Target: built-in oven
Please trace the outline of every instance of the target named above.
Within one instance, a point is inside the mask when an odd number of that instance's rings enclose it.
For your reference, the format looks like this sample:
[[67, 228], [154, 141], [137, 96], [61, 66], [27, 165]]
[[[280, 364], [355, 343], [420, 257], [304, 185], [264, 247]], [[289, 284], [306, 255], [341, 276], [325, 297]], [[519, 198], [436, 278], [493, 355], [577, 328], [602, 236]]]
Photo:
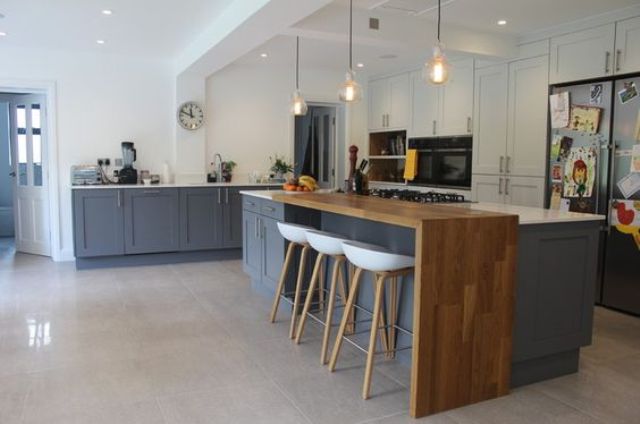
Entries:
[[417, 175], [414, 180], [408, 183], [415, 185], [467, 189], [471, 189], [472, 163], [472, 136], [459, 136], [457, 137], [444, 137], [410, 138], [408, 142], [408, 148], [417, 150]]

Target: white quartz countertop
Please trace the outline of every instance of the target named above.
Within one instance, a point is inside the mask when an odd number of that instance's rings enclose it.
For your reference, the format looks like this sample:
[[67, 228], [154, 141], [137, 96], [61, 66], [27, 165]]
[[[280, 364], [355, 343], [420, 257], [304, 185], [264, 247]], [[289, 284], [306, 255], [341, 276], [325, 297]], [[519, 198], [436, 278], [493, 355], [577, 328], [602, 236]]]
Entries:
[[73, 189], [103, 189], [126, 188], [154, 189], [165, 188], [185, 188], [208, 187], [273, 187], [278, 186], [281, 184], [273, 183], [247, 183], [235, 182], [225, 183], [221, 182], [219, 183], [203, 183], [159, 184], [143, 185], [145, 184], [116, 184], [94, 185], [75, 185], [70, 187]]
[[[518, 215], [520, 225], [546, 224], [558, 223], [596, 221], [605, 220], [607, 216], [601, 215], [580, 213], [539, 208], [483, 202], [467, 203], [451, 204], [447, 206], [460, 207], [475, 210]], [[242, 191], [239, 193], [269, 200], [273, 200], [273, 196], [285, 193], [291, 195], [304, 194], [304, 192], [286, 192], [282, 190], [257, 190], [253, 191]], [[400, 201], [396, 200], [387, 200], [390, 201]]]

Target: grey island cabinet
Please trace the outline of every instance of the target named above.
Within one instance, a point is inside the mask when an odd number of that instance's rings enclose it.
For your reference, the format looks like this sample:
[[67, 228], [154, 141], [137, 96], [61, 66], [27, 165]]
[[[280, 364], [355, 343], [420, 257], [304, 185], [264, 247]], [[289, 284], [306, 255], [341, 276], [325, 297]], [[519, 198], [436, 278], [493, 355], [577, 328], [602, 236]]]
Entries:
[[195, 186], [105, 186], [73, 188], [73, 221], [76, 264], [78, 268], [165, 263], [233, 257], [239, 257], [242, 244], [242, 202], [240, 190], [269, 189], [273, 186], [255, 186], [205, 185]]
[[[396, 200], [334, 194], [294, 194], [254, 191], [244, 193], [244, 267], [255, 289], [273, 295], [277, 276], [283, 264], [285, 243], [277, 231], [277, 221], [308, 225], [355, 240], [376, 244], [416, 258], [416, 274], [401, 281], [397, 324], [413, 331], [413, 337], [398, 333], [397, 346], [412, 346], [412, 350], [399, 352], [397, 360], [411, 365], [410, 413], [415, 418], [506, 394], [512, 388], [578, 371], [581, 347], [591, 344], [598, 253], [602, 216], [487, 203], [471, 203], [457, 206], [423, 205]], [[365, 275], [360, 286], [357, 303], [369, 310], [372, 305], [372, 275]], [[509, 253], [492, 262], [485, 259], [507, 243]], [[485, 392], [469, 392], [466, 388], [486, 383]], [[503, 221], [481, 235], [483, 222], [493, 225], [496, 219]], [[287, 292], [294, 290], [293, 270], [287, 280]], [[498, 281], [509, 275], [511, 284], [499, 286]], [[502, 316], [494, 315], [498, 305], [508, 312]], [[425, 387], [430, 387], [433, 396], [424, 396]], [[503, 338], [498, 343], [491, 339], [498, 334]], [[503, 389], [496, 390], [498, 379]]]

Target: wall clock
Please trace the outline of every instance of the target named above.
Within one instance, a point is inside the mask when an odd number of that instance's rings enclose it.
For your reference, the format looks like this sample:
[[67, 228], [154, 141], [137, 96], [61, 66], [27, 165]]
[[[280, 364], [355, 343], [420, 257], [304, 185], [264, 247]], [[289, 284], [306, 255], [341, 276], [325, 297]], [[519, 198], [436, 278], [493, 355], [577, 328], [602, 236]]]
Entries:
[[193, 102], [184, 102], [178, 109], [177, 117], [179, 122], [180, 126], [187, 130], [197, 130], [203, 125], [204, 121], [204, 114], [202, 109], [197, 103]]

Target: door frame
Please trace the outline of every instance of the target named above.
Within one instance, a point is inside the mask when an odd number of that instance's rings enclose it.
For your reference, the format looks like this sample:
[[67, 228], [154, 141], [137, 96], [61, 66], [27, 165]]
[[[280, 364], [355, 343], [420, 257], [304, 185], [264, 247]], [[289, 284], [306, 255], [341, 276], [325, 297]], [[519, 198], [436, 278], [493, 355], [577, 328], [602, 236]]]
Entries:
[[[338, 188], [342, 187], [342, 182], [346, 177], [347, 160], [346, 160], [346, 135], [350, 130], [347, 126], [347, 115], [348, 111], [342, 103], [331, 101], [316, 97], [315, 100], [312, 96], [307, 102], [308, 106], [327, 107], [334, 108], [336, 112], [335, 139], [335, 146], [334, 157], [335, 165], [334, 188]], [[289, 153], [291, 158], [295, 158], [295, 117], [290, 113], [289, 126]], [[345, 154], [341, 155], [343, 151]]]
[[45, 96], [47, 112], [46, 115], [47, 137], [46, 147], [48, 162], [48, 189], [49, 211], [50, 230], [51, 258], [55, 261], [61, 261], [66, 259], [63, 254], [61, 242], [59, 185], [59, 172], [56, 107], [57, 97], [56, 83], [52, 81], [13, 79], [0, 79], [0, 92], [20, 94], [41, 94]]

